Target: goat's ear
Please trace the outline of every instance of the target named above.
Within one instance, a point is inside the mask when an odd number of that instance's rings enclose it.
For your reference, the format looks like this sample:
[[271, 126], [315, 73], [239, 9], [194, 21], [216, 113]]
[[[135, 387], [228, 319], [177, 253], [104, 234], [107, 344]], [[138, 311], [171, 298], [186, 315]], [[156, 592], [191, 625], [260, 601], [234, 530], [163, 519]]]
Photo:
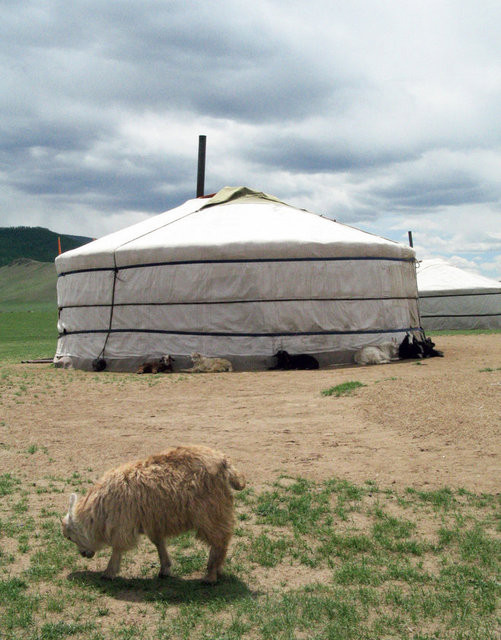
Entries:
[[74, 508], [76, 504], [78, 497], [79, 496], [75, 493], [70, 494], [69, 505], [69, 509], [68, 514], [70, 518], [71, 519], [74, 513]]

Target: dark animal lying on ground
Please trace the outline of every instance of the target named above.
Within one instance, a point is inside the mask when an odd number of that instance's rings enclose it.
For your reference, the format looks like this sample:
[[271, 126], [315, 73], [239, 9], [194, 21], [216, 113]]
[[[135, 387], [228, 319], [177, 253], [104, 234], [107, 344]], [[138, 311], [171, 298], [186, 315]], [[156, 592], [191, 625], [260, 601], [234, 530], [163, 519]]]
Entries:
[[429, 338], [425, 338], [423, 345], [425, 356], [423, 357], [444, 357], [444, 353], [442, 351], [435, 349], [435, 343]]
[[407, 334], [399, 346], [399, 359], [417, 359], [433, 357], [442, 357], [444, 356], [443, 352], [435, 349], [435, 343], [429, 338], [425, 338], [421, 341], [410, 334]]
[[313, 356], [306, 354], [296, 354], [292, 355], [283, 350], [279, 350], [274, 356], [277, 360], [276, 365], [269, 370], [311, 370], [319, 368], [319, 363]]
[[136, 373], [139, 374], [151, 373], [153, 374], [171, 372], [174, 370], [172, 364], [175, 360], [170, 355], [166, 355], [157, 360], [154, 360], [143, 363], [138, 369]]
[[399, 359], [404, 359], [423, 358], [423, 351], [419, 344], [414, 339], [412, 335], [406, 334], [402, 342], [399, 346]]
[[104, 371], [102, 370], [106, 369], [107, 364], [104, 358], [99, 357], [99, 358], [94, 359], [92, 362], [92, 369], [97, 372]]

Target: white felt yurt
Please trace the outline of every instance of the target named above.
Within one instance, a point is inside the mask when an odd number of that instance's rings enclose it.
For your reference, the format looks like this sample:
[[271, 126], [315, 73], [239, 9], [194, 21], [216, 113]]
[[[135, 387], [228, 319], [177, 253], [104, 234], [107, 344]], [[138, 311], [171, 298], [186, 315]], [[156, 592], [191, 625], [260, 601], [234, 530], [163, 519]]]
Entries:
[[417, 267], [417, 278], [422, 326], [426, 330], [469, 329], [501, 329], [501, 283], [489, 278], [460, 269], [440, 259], [431, 259], [418, 262]]
[[55, 260], [58, 276], [59, 336], [56, 359], [66, 356], [76, 368], [89, 369], [96, 358], [104, 358], [108, 369], [131, 371], [145, 361], [167, 354], [174, 356], [177, 368], [189, 365], [191, 352], [228, 358], [236, 369], [259, 369], [274, 365], [273, 354], [282, 349], [292, 354], [313, 354], [323, 366], [331, 363], [352, 361], [353, 352], [365, 345], [396, 339], [400, 342], [407, 331], [419, 331], [414, 249], [285, 204], [273, 197], [244, 188], [225, 188], [209, 199], [193, 199], [176, 208], [61, 255]]

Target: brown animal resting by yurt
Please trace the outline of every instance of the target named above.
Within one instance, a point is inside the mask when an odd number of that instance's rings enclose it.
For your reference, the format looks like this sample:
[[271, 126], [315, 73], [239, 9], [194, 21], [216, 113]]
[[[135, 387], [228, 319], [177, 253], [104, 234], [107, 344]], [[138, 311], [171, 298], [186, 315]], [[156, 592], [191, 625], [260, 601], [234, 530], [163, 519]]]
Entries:
[[171, 355], [180, 369], [190, 364], [189, 354], [195, 352], [229, 359], [235, 369], [264, 369], [274, 364], [273, 355], [280, 349], [292, 354], [312, 354], [322, 366], [351, 361], [354, 352], [364, 346], [395, 339], [400, 342], [408, 331], [420, 331], [414, 249], [339, 223], [328, 218], [286, 204], [271, 196], [245, 188], [225, 188], [209, 199], [193, 199], [176, 208], [58, 256], [56, 266], [58, 275], [59, 337], [55, 359], [68, 356], [76, 368], [90, 369], [96, 360], [111, 370], [133, 371], [146, 360]]

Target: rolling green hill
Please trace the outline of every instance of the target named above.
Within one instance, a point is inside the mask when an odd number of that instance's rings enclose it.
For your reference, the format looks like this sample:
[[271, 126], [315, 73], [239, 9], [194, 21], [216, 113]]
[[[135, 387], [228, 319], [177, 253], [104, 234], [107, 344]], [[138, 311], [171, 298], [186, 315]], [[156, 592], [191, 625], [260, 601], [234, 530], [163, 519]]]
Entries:
[[58, 254], [58, 237], [61, 238], [62, 251], [67, 251], [88, 243], [92, 238], [59, 234], [42, 227], [20, 227], [0, 227], [0, 266], [7, 265], [20, 258], [52, 263]]
[[0, 267], [0, 311], [36, 311], [55, 310], [57, 306], [57, 298], [56, 293], [57, 277], [55, 267], [53, 263], [35, 261], [21, 258], [7, 265]]
[[58, 237], [60, 238], [62, 251], [67, 251], [87, 243], [91, 238], [58, 234], [42, 227], [0, 227], [0, 312], [11, 311], [54, 311], [57, 307], [56, 285], [57, 279], [54, 260], [58, 253]]

